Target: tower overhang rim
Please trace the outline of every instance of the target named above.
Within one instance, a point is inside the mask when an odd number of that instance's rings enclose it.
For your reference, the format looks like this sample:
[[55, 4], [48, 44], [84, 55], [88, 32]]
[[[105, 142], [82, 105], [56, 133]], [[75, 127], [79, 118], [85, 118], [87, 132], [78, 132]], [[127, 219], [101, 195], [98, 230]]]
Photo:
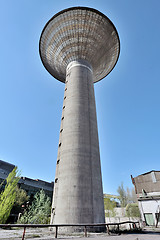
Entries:
[[110, 19], [104, 14], [96, 9], [89, 7], [79, 6], [75, 6], [73, 7], [67, 8], [62, 10], [57, 13], [50, 19], [49, 20], [45, 25], [40, 36], [39, 45], [39, 50], [40, 58], [43, 64], [43, 65], [48, 72], [56, 79], [64, 83], [65, 83], [65, 79], [63, 79], [60, 77], [53, 75], [50, 70], [46, 66], [42, 56], [41, 49], [41, 40], [44, 32], [49, 23], [55, 18], [60, 15], [68, 11], [77, 9], [88, 10], [92, 11], [100, 15], [106, 19], [111, 24], [114, 29], [115, 32], [117, 36], [118, 42], [118, 49], [119, 49], [117, 58], [113, 66], [109, 72], [104, 76], [95, 81], [94, 82], [94, 83], [98, 82], [107, 76], [114, 68], [118, 61], [120, 54], [120, 42], [119, 35], [116, 28]]

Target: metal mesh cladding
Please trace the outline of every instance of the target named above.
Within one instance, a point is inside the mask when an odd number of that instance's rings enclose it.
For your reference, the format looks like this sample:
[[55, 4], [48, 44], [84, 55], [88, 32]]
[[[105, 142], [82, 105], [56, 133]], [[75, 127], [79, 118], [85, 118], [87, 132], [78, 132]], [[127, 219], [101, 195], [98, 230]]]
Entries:
[[50, 73], [54, 77], [60, 81], [65, 82], [66, 70], [67, 65], [72, 61], [77, 60], [84, 60], [88, 61], [91, 65], [93, 69], [93, 78], [95, 83], [100, 80], [110, 73], [110, 72], [114, 67], [118, 59], [119, 55], [120, 47], [120, 43], [118, 35], [116, 29], [110, 20], [104, 15], [100, 12], [96, 10], [91, 8], [81, 7], [75, 7], [73, 8], [66, 9], [58, 13], [50, 19], [43, 29], [40, 40], [40, 55], [43, 63], [45, 67]]

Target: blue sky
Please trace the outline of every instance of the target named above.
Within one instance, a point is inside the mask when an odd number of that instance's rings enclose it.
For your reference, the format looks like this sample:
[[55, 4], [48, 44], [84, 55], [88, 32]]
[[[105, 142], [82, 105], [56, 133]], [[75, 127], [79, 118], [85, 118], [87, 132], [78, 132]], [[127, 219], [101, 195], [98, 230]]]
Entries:
[[41, 62], [39, 54], [39, 40], [42, 29], [48, 20], [59, 11], [72, 6], [86, 6], [95, 8], [109, 17], [116, 27], [120, 37], [121, 49], [119, 60], [113, 71], [103, 80], [95, 84], [95, 89], [101, 158], [104, 193], [115, 193], [122, 181], [125, 187], [132, 187], [130, 175], [136, 176], [151, 170], [160, 170], [159, 162], [160, 158], [160, 82], [159, 75], [160, 63], [159, 59], [160, 53], [159, 41], [160, 37], [160, 16], [159, 12], [160, 6], [160, 0], [84, 0], [65, 1], [41, 0], [0, 0], [0, 125], [0, 159], [17, 165], [23, 176], [50, 181], [54, 180], [59, 134], [63, 98], [64, 84], [56, 80], [46, 71]]

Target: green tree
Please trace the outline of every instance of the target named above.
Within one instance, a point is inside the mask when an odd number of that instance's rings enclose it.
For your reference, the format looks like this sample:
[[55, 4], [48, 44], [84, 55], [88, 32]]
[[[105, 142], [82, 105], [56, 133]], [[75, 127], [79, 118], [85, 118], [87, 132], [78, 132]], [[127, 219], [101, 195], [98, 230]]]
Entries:
[[8, 176], [6, 179], [6, 184], [4, 189], [0, 194], [0, 223], [2, 224], [6, 223], [7, 220], [9, 216], [15, 201], [16, 197], [16, 190], [17, 184], [20, 178], [19, 177], [20, 175], [17, 169], [17, 167], [16, 166]]
[[108, 217], [114, 217], [115, 215], [115, 213], [114, 208], [115, 208], [117, 203], [115, 202], [117, 201], [110, 199], [112, 198], [106, 197], [104, 199], [105, 216]]
[[140, 213], [138, 205], [138, 203], [128, 203], [126, 207], [126, 215], [129, 217], [140, 217]]
[[127, 203], [127, 195], [125, 190], [123, 186], [123, 183], [120, 183], [122, 184], [118, 187], [117, 191], [119, 195], [119, 199], [121, 206], [122, 207], [126, 207]]
[[25, 223], [44, 224], [49, 223], [49, 217], [51, 209], [51, 202], [49, 197], [44, 194], [46, 193], [42, 190], [39, 191], [41, 192], [38, 192], [35, 194], [34, 199], [31, 206], [29, 206], [28, 210], [26, 210], [22, 216], [20, 218], [18, 222], [19, 223]]
[[137, 201], [136, 192], [135, 194], [135, 189], [133, 188], [129, 189], [128, 187], [126, 191], [127, 203], [136, 203]]
[[26, 192], [26, 191], [22, 189], [17, 186], [15, 190], [16, 194], [16, 196], [14, 204], [11, 212], [13, 213], [17, 213], [17, 214], [21, 212], [22, 208], [22, 205], [26, 203], [29, 199], [29, 197]]

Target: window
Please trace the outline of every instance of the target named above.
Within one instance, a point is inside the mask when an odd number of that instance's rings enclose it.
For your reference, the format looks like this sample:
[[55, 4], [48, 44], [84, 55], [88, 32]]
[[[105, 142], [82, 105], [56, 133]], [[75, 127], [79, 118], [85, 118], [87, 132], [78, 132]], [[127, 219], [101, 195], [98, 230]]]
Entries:
[[60, 133], [62, 133], [63, 129], [62, 130], [61, 128]]
[[67, 91], [67, 87], [66, 86], [65, 91]]
[[155, 174], [156, 173], [152, 171], [151, 174], [152, 179], [153, 183], [157, 182]]
[[147, 226], [151, 226], [155, 225], [152, 213], [145, 213], [144, 215], [146, 224]]
[[58, 182], [58, 178], [56, 178], [55, 181], [56, 184]]
[[65, 106], [63, 106], [63, 109], [65, 109]]
[[66, 97], [66, 95], [64, 98], [65, 101]]
[[64, 118], [63, 116], [61, 120], [64, 120]]
[[57, 161], [57, 164], [59, 164], [60, 160], [59, 158]]
[[59, 143], [59, 147], [61, 147], [61, 143]]

